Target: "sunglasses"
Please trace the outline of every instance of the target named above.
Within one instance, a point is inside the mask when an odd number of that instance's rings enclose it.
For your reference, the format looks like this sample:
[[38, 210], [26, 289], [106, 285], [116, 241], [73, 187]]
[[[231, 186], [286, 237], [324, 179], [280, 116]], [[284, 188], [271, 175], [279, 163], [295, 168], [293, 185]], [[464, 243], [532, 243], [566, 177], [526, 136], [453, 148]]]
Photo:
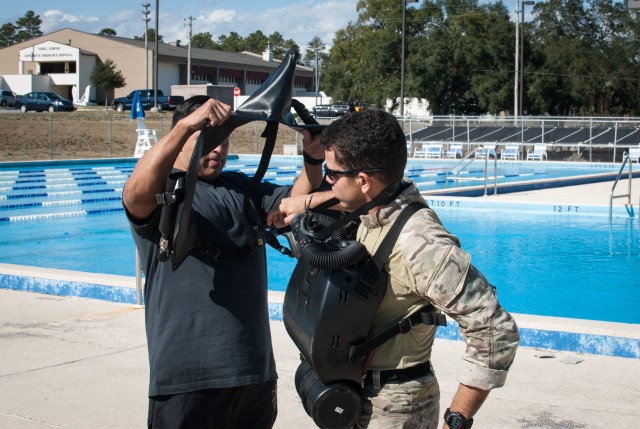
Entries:
[[382, 172], [385, 169], [381, 168], [358, 169], [338, 170], [334, 170], [329, 168], [324, 166], [325, 177], [328, 177], [331, 181], [335, 181], [337, 175], [352, 176], [357, 174], [361, 172], [368, 173]]

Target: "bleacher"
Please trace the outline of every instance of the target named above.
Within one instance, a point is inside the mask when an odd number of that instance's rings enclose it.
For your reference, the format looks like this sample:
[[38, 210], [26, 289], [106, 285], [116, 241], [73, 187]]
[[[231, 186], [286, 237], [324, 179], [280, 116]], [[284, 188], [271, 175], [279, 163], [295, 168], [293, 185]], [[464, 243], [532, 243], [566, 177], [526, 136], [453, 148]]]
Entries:
[[426, 142], [438, 142], [447, 147], [452, 144], [463, 144], [463, 154], [467, 154], [477, 147], [487, 144], [495, 144], [498, 152], [508, 145], [518, 145], [523, 153], [537, 144], [547, 144], [550, 152], [562, 153], [575, 152], [579, 155], [586, 151], [612, 154], [612, 159], [618, 160], [622, 153], [632, 147], [640, 145], [640, 121], [621, 120], [558, 118], [523, 118], [517, 126], [510, 118], [490, 120], [475, 118], [466, 118], [434, 117], [425, 122], [425, 126], [406, 136], [415, 148]]

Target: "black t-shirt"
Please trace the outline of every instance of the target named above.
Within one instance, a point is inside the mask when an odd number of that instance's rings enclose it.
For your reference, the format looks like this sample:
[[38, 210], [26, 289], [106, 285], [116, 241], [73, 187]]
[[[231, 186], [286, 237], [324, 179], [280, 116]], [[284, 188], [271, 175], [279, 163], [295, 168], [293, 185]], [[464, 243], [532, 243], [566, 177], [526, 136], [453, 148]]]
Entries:
[[[149, 396], [183, 393], [212, 388], [221, 388], [266, 382], [277, 378], [272, 348], [268, 314], [266, 258], [264, 246], [249, 255], [213, 262], [195, 248], [175, 272], [171, 270], [171, 262], [158, 262], [158, 252], [160, 207], [146, 224], [140, 224], [130, 221], [133, 236], [140, 254], [145, 281], [146, 326], [150, 365]], [[212, 245], [224, 249], [238, 248], [256, 241], [256, 235], [244, 217], [243, 200], [248, 181], [247, 176], [241, 173], [224, 172], [213, 181], [198, 180], [193, 207], [199, 235]], [[281, 198], [288, 195], [291, 187], [281, 187], [265, 182], [257, 186], [252, 195], [253, 207], [263, 220], [266, 212], [278, 205]]]

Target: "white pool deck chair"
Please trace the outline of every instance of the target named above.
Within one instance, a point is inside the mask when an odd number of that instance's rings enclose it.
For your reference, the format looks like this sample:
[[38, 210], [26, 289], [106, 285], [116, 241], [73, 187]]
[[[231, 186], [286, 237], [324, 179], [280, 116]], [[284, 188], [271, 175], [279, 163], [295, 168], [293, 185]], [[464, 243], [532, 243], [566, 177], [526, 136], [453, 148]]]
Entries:
[[501, 150], [500, 155], [500, 159], [503, 160], [518, 160], [519, 156], [519, 146], [517, 145], [506, 145], [504, 149]]
[[534, 151], [527, 150], [527, 160], [547, 160], [547, 144], [542, 143], [540, 144], [535, 144], [533, 150]]
[[152, 129], [146, 128], [144, 122], [140, 121], [137, 121], [137, 130], [136, 128], [137, 138], [136, 145], [134, 153], [134, 158], [140, 158], [145, 152], [151, 148], [153, 144], [157, 143], [157, 139], [156, 130]]
[[489, 158], [492, 156], [497, 159], [497, 155], [495, 149], [496, 145], [494, 144], [485, 144], [481, 147], [485, 150], [484, 151], [480, 150], [476, 152], [476, 158], [481, 158], [482, 160], [485, 156], [485, 154], [489, 156]]
[[456, 159], [459, 155], [462, 159], [462, 144], [451, 144], [447, 150], [444, 154], [444, 158], [452, 158]]
[[630, 162], [633, 162], [640, 163], [640, 145], [636, 147], [630, 147], [628, 153]]
[[442, 158], [442, 144], [436, 143], [424, 143], [422, 147], [414, 152], [414, 158]]

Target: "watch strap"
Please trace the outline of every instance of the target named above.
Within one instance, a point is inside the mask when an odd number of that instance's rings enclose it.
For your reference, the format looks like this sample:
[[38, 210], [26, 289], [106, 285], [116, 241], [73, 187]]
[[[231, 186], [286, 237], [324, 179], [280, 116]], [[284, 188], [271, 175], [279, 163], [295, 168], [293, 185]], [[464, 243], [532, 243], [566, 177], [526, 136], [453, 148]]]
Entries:
[[467, 419], [459, 412], [453, 412], [448, 408], [447, 408], [444, 415], [444, 421], [448, 425], [450, 429], [471, 429], [473, 422], [473, 418]]

